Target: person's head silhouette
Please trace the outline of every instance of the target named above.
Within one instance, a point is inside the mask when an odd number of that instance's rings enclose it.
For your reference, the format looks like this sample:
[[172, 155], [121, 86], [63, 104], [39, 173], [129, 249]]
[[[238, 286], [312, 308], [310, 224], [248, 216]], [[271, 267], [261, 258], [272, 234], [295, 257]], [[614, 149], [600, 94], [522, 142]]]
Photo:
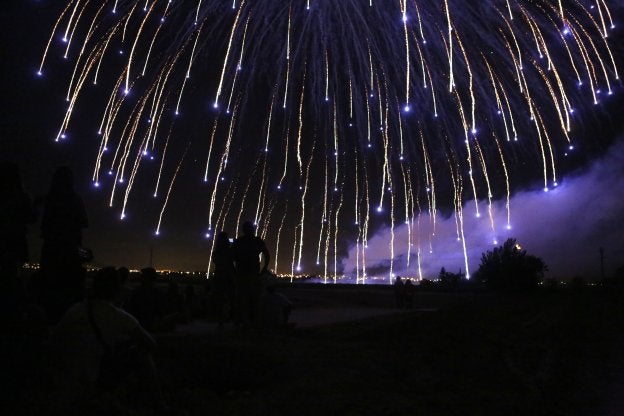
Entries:
[[52, 178], [50, 189], [50, 194], [59, 195], [63, 195], [72, 194], [74, 191], [73, 178], [73, 174], [70, 168], [66, 166], [60, 166], [55, 172]]
[[141, 269], [141, 282], [144, 284], [150, 284], [156, 281], [157, 277], [157, 273], [155, 269], [152, 267], [148, 267]]
[[93, 281], [93, 298], [103, 300], [112, 300], [120, 289], [121, 283], [119, 275], [117, 271], [114, 267], [105, 267], [97, 271]]

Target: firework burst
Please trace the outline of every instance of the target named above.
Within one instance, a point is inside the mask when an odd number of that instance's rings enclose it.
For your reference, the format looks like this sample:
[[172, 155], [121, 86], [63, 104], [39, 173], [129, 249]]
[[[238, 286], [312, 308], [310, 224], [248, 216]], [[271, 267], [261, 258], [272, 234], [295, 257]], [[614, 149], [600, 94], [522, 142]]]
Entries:
[[[389, 240], [391, 259], [396, 243], [415, 247], [402, 260], [418, 274], [423, 253], [429, 253], [438, 209], [452, 207], [461, 249], [465, 254], [464, 215], [483, 216], [485, 234], [493, 236], [511, 226], [512, 208], [506, 203], [506, 223], [496, 224], [492, 210], [492, 200], [511, 197], [517, 161], [527, 162], [547, 191], [558, 185], [557, 161], [574, 148], [575, 110], [597, 104], [620, 86], [616, 57], [610, 47], [609, 34], [615, 26], [609, 1], [502, 0], [477, 2], [401, 0], [290, 1], [182, 0], [103, 1], [75, 0], [68, 3], [55, 23], [37, 74], [43, 75], [49, 51], [59, 43], [63, 57], [72, 63], [66, 95], [67, 107], [55, 140], [67, 139], [72, 123], [72, 114], [90, 84], [100, 85], [101, 110], [95, 128], [101, 139], [94, 156], [93, 183], [110, 189], [110, 205], [119, 207], [122, 220], [132, 199], [136, 178], [148, 160], [159, 159], [153, 194], [162, 207], [155, 223], [156, 235], [166, 224], [166, 202], [175, 195], [174, 182], [188, 152], [205, 160], [197, 179], [205, 184], [200, 191], [208, 200], [203, 234], [210, 236], [220, 229], [237, 230], [241, 220], [253, 217], [261, 234], [276, 243], [276, 260], [281, 272], [296, 274], [315, 261], [323, 277], [336, 279], [340, 272], [339, 256], [346, 244], [357, 246], [357, 281], [366, 281], [366, 248], [372, 224], [408, 225], [407, 241]], [[175, 167], [172, 176], [162, 178], [165, 164]], [[479, 200], [487, 200], [488, 209], [481, 213]], [[170, 149], [185, 149], [181, 157]]]

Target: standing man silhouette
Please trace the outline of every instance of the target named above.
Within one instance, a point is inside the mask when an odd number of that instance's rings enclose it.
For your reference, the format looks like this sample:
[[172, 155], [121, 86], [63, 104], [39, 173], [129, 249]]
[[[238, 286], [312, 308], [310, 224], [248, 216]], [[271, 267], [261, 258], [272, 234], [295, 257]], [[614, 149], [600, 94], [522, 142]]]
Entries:
[[[245, 327], [256, 323], [258, 306], [259, 301], [262, 290], [261, 274], [267, 271], [268, 266], [270, 262], [270, 254], [263, 240], [255, 235], [255, 229], [254, 224], [250, 221], [246, 221], [243, 225], [243, 235], [237, 238], [233, 244], [232, 249], [235, 268], [236, 292], [236, 301], [238, 312], [238, 321]], [[262, 255], [263, 261], [263, 267], [260, 266], [260, 255]]]
[[25, 293], [19, 271], [28, 258], [27, 229], [29, 224], [35, 222], [36, 217], [30, 197], [23, 189], [19, 167], [14, 162], [1, 162], [0, 167], [0, 312], [0, 321], [7, 317], [14, 317], [25, 298]]

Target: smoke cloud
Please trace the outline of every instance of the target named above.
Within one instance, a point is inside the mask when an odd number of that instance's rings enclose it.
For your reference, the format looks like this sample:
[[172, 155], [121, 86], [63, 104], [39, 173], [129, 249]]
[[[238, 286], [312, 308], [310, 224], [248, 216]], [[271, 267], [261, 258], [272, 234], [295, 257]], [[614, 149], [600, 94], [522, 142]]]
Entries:
[[[463, 206], [465, 246], [469, 274], [478, 269], [482, 253], [502, 243], [508, 238], [515, 238], [528, 253], [542, 258], [549, 267], [547, 277], [568, 278], [579, 276], [586, 278], [599, 278], [601, 273], [599, 247], [604, 247], [604, 267], [606, 276], [610, 276], [616, 268], [624, 264], [624, 142], [620, 141], [609, 152], [586, 168], [567, 175], [559, 186], [549, 191], [525, 191], [514, 194], [511, 199], [511, 225], [507, 229], [506, 200], [493, 201], [492, 212], [495, 227], [492, 231], [487, 201], [479, 201], [481, 216], [477, 219], [474, 201], [469, 201]], [[394, 228], [394, 257], [390, 253], [392, 236], [390, 228], [381, 229], [369, 238], [368, 246], [365, 250], [367, 276], [390, 277], [391, 269], [394, 275], [429, 278], [435, 278], [442, 267], [451, 272], [466, 271], [463, 242], [458, 236], [457, 217], [436, 217], [435, 236], [431, 237], [433, 220], [426, 213], [413, 220], [411, 235], [412, 246], [409, 247], [409, 225], [403, 224]], [[353, 245], [343, 263], [344, 274], [355, 276], [357, 268], [357, 248]]]

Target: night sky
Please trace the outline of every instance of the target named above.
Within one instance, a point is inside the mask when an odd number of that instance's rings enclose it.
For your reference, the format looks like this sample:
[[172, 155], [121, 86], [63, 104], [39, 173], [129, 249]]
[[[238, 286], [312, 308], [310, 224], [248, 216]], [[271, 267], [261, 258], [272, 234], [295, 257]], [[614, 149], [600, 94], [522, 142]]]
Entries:
[[[140, 177], [123, 222], [119, 218], [119, 206], [108, 208], [109, 191], [94, 188], [91, 178], [100, 140], [95, 133], [101, 115], [100, 92], [87, 89], [73, 115], [75, 121], [68, 141], [54, 142], [64, 111], [64, 97], [69, 69], [59, 56], [59, 49], [53, 50], [43, 77], [35, 75], [52, 26], [63, 5], [55, 1], [13, 0], [1, 8], [2, 80], [2, 99], [0, 159], [16, 161], [21, 166], [24, 185], [33, 198], [45, 195], [54, 167], [67, 165], [74, 169], [77, 189], [85, 201], [91, 224], [84, 234], [84, 244], [94, 250], [96, 266], [109, 265], [139, 267], [146, 266], [152, 249], [155, 267], [191, 270], [206, 270], [212, 240], [204, 238], [210, 193], [202, 188], [201, 177], [205, 161], [205, 145], [192, 135], [197, 128], [200, 138], [209, 135], [211, 113], [207, 102], [187, 114], [195, 124], [185, 124], [175, 133], [179, 139], [167, 150], [172, 161], [183, 160], [166, 210], [160, 235], [156, 238], [153, 231], [162, 206], [151, 201], [151, 182], [159, 164], [157, 160], [140, 168], [147, 173]], [[548, 192], [543, 192], [536, 161], [521, 153], [512, 158], [510, 166], [517, 178], [511, 201], [512, 228], [492, 235], [482, 232], [488, 225], [470, 215], [475, 205], [467, 196], [464, 201], [466, 214], [465, 231], [471, 270], [476, 270], [481, 253], [510, 237], [516, 238], [529, 253], [542, 257], [549, 266], [551, 277], [597, 276], [599, 272], [598, 247], [604, 247], [607, 274], [624, 263], [624, 135], [623, 88], [620, 80], [613, 84], [614, 96], [583, 114], [582, 122], [575, 124], [575, 154], [559, 163], [559, 186]], [[425, 277], [434, 277], [442, 266], [451, 271], [464, 268], [463, 255], [456, 237], [456, 223], [449, 207], [441, 203], [438, 213], [438, 226], [434, 240], [421, 234], [423, 250], [435, 253], [424, 257], [421, 266]], [[387, 274], [390, 232], [387, 220], [372, 219], [369, 233], [368, 264], [369, 274]], [[341, 219], [345, 224], [339, 247], [339, 268], [348, 274], [354, 274], [356, 252], [353, 245], [357, 231], [351, 220]], [[407, 230], [399, 221], [394, 231], [396, 245], [394, 273], [415, 276], [413, 252], [410, 267], [405, 267]], [[320, 268], [313, 266], [316, 249], [313, 236], [308, 236], [304, 248], [308, 252], [302, 273], [319, 274]], [[38, 261], [40, 242], [37, 224], [30, 227], [31, 260]], [[505, 224], [505, 199], [494, 200], [497, 223]], [[290, 271], [290, 254], [281, 253], [281, 272]], [[311, 195], [310, 212], [321, 210], [320, 195]], [[614, 52], [620, 70], [624, 69], [620, 41]], [[165, 176], [171, 178], [178, 163], [165, 166]], [[614, 39], [622, 39], [622, 29], [611, 32]], [[296, 228], [295, 220], [286, 220], [284, 227]], [[188, 94], [191, 99], [202, 94], [197, 89]], [[480, 209], [487, 213], [486, 201], [481, 201]], [[271, 251], [275, 244], [272, 236], [268, 241]], [[308, 108], [306, 117], [315, 117], [314, 112]], [[213, 84], [216, 76], [207, 76]], [[353, 168], [346, 162], [346, 170]]]
[[[95, 257], [94, 264], [98, 266], [110, 265], [147, 266], [153, 248], [155, 266], [164, 268], [169, 267], [191, 270], [205, 270], [210, 246], [206, 240], [198, 237], [197, 227], [185, 218], [200, 218], [205, 207], [198, 204], [187, 204], [188, 198], [172, 199], [171, 211], [184, 212], [185, 217], [171, 224], [170, 233], [163, 239], [153, 239], [153, 217], [158, 214], [159, 207], [147, 204], [132, 212], [129, 222], [119, 222], [119, 212], [108, 208], [107, 194], [94, 191], [90, 178], [94, 159], [93, 146], [95, 134], [72, 138], [72, 143], [54, 144], [54, 138], [62, 116], [65, 84], [55, 84], [48, 79], [63, 68], [51, 67], [44, 80], [36, 77], [37, 66], [54, 21], [60, 10], [60, 2], [44, 1], [12, 1], [2, 9], [2, 34], [3, 72], [2, 83], [4, 102], [2, 116], [2, 159], [16, 160], [21, 166], [24, 185], [33, 198], [46, 195], [49, 179], [57, 166], [68, 165], [74, 170], [76, 186], [88, 209], [90, 225], [83, 235], [84, 244], [93, 250]], [[40, 242], [38, 224], [30, 227], [31, 259], [38, 262]], [[93, 125], [88, 125], [83, 130], [92, 132]]]

